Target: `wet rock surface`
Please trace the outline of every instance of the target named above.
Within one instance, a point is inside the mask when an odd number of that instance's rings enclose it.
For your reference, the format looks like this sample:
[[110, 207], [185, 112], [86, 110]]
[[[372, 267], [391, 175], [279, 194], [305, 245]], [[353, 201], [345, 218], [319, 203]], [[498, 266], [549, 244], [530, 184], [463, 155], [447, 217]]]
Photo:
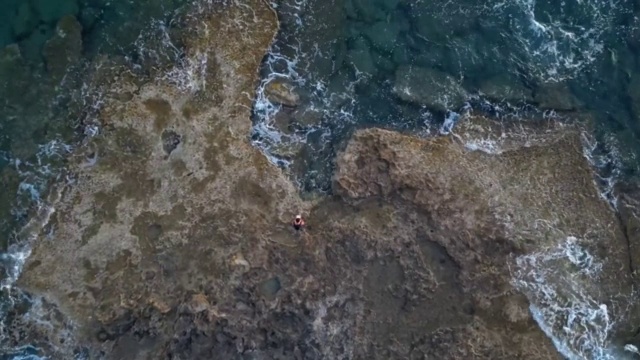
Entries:
[[297, 106], [300, 102], [300, 98], [298, 94], [293, 90], [293, 85], [289, 83], [283, 79], [275, 79], [268, 83], [265, 88], [265, 94], [270, 101], [277, 104], [281, 104], [285, 106], [292, 107]]
[[405, 101], [426, 106], [431, 109], [439, 111], [444, 111], [448, 109], [456, 109], [463, 105], [465, 98], [465, 91], [452, 76], [441, 72], [435, 69], [410, 66], [400, 66], [397, 70], [395, 75], [394, 92], [399, 98]]
[[[216, 5], [192, 20], [186, 56], [207, 56], [206, 88], [188, 92], [161, 81], [142, 84], [125, 99], [110, 99], [100, 114], [105, 130], [92, 144], [102, 156], [90, 169], [77, 164], [75, 185], [65, 190], [52, 219], [56, 237], [37, 241], [19, 283], [45, 306], [59, 332], [16, 317], [16, 344], [33, 339], [60, 359], [82, 352], [94, 358], [121, 359], [396, 359], [561, 359], [550, 340], [539, 328], [527, 309], [541, 300], [513, 283], [516, 258], [557, 245], [570, 235], [582, 237], [604, 265], [597, 301], [607, 302], [632, 286], [635, 280], [628, 266], [628, 245], [615, 213], [599, 196], [589, 164], [582, 154], [579, 129], [547, 123], [522, 130], [479, 118], [464, 119], [453, 135], [428, 140], [379, 129], [357, 131], [337, 160], [333, 195], [304, 201], [290, 179], [249, 144], [251, 94], [257, 83], [257, 69], [277, 29], [277, 17], [265, 1], [249, 0], [243, 5]], [[291, 215], [302, 213], [307, 219], [306, 231], [298, 233], [290, 228]], [[488, 140], [494, 143], [492, 153], [470, 145]], [[167, 151], [175, 142], [180, 133], [179, 151]], [[366, 14], [374, 21], [380, 20], [374, 12]], [[396, 5], [380, 1], [380, 7]]]

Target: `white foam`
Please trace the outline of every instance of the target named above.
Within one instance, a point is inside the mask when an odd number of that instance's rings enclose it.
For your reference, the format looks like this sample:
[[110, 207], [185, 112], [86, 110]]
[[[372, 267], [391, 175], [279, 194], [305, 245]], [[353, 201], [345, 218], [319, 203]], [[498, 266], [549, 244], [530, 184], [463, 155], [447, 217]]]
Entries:
[[622, 163], [621, 165], [622, 158], [616, 138], [612, 135], [607, 136], [601, 143], [588, 133], [583, 132], [581, 137], [583, 148], [583, 155], [595, 170], [598, 182], [594, 180], [595, 185], [599, 190], [600, 197], [609, 204], [615, 210], [617, 210], [617, 197], [614, 191], [617, 183], [621, 175]]
[[175, 86], [182, 91], [192, 93], [194, 93], [202, 90], [206, 90], [206, 77], [208, 57], [206, 53], [197, 52], [191, 56], [186, 57], [176, 66], [164, 75], [164, 79]]
[[[516, 268], [513, 272], [513, 284], [529, 298], [531, 315], [562, 355], [571, 360], [585, 359], [604, 360], [619, 359], [619, 349], [613, 348], [610, 337], [614, 325], [624, 320], [626, 308], [611, 306], [618, 303], [613, 299], [608, 299], [609, 305], [599, 302], [592, 292], [598, 292], [602, 263], [591, 254], [582, 244], [581, 239], [570, 236], [555, 247], [516, 258]], [[631, 299], [631, 294], [627, 294], [623, 302]]]
[[514, 57], [515, 64], [526, 68], [531, 76], [544, 81], [556, 82], [575, 77], [584, 69], [593, 63], [604, 50], [604, 37], [614, 29], [612, 25], [621, 12], [628, 11], [627, 0], [569, 0], [553, 2], [545, 2], [546, 8], [544, 12], [537, 8], [539, 0], [499, 0], [485, 6], [485, 16], [492, 17], [509, 16], [512, 26], [510, 33], [506, 32], [502, 35], [511, 40], [513, 46], [519, 47], [519, 54]]
[[464, 142], [465, 148], [471, 151], [479, 151], [490, 154], [500, 154], [503, 152], [500, 146], [496, 141], [489, 139], [472, 139]]

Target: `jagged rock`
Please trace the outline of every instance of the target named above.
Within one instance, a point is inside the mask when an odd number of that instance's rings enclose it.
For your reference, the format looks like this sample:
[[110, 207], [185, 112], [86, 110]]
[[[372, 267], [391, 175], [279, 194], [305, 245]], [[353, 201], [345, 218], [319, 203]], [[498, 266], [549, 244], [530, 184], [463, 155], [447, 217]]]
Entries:
[[[472, 297], [476, 308], [489, 313], [501, 323], [522, 321], [521, 312], [506, 308], [522, 302], [513, 296], [512, 284], [526, 295], [532, 306], [541, 307], [544, 321], [550, 321], [551, 333], [561, 337], [567, 331], [583, 331], [578, 323], [592, 321], [586, 317], [568, 325], [557, 318], [571, 314], [545, 308], [550, 300], [562, 303], [567, 300], [587, 306], [582, 296], [575, 297], [572, 293], [576, 286], [597, 304], [621, 301], [626, 303], [633, 296], [636, 279], [628, 265], [628, 249], [625, 238], [614, 212], [601, 198], [593, 180], [594, 175], [587, 160], [581, 156], [580, 129], [566, 129], [553, 135], [531, 128], [519, 134], [515, 128], [502, 130], [503, 137], [512, 138], [508, 149], [488, 153], [466, 144], [483, 138], [475, 136], [474, 122], [463, 123], [452, 138], [442, 138], [425, 141], [383, 130], [367, 130], [358, 132], [337, 161], [336, 190], [345, 200], [374, 198], [397, 199], [417, 207], [419, 213], [428, 214], [425, 219], [415, 221], [428, 227], [429, 238], [441, 245], [459, 266], [462, 290]], [[569, 251], [593, 257], [594, 267], [565, 256], [564, 261], [575, 266], [575, 277], [581, 271], [599, 271], [598, 277], [567, 284], [562, 277], [554, 277], [546, 269], [551, 265], [543, 262], [554, 256], [554, 251], [561, 255]], [[544, 272], [545, 285], [557, 293], [551, 300], [538, 290], [538, 277], [530, 278], [532, 272]], [[620, 310], [616, 316], [626, 317], [631, 324], [638, 314], [637, 307], [631, 312]], [[620, 325], [612, 332], [619, 335], [628, 334], [629, 325]], [[542, 222], [553, 222], [553, 227], [541, 227], [531, 222], [532, 217]], [[529, 266], [529, 261], [541, 261], [533, 271]], [[571, 350], [588, 357], [594, 353], [580, 353], [580, 347]], [[500, 301], [489, 294], [503, 294]], [[394, 321], [389, 327], [405, 326]], [[538, 139], [524, 135], [539, 134]], [[507, 263], [515, 259], [515, 266]]]
[[174, 131], [170, 130], [163, 130], [161, 137], [163, 145], [163, 149], [168, 156], [177, 148], [181, 141], [181, 136]]
[[295, 91], [292, 85], [288, 83], [285, 79], [278, 78], [271, 81], [266, 85], [264, 90], [267, 98], [272, 102], [277, 104], [281, 104], [285, 106], [294, 107], [300, 104], [300, 97]]
[[418, 67], [403, 65], [396, 70], [395, 77], [395, 81], [393, 91], [402, 100], [419, 105], [426, 106], [432, 109], [440, 111], [451, 110], [456, 110], [463, 105], [465, 98], [465, 91], [452, 76], [436, 70]]
[[52, 38], [47, 41], [43, 50], [43, 54], [46, 64], [48, 72], [55, 78], [62, 78], [70, 66], [78, 62], [82, 54], [82, 26], [74, 16], [69, 15], [64, 17], [57, 23], [55, 32]]
[[199, 313], [207, 310], [210, 308], [210, 304], [206, 296], [206, 295], [199, 293], [201, 294], [196, 294], [192, 296], [189, 305], [189, 309], [194, 313]]

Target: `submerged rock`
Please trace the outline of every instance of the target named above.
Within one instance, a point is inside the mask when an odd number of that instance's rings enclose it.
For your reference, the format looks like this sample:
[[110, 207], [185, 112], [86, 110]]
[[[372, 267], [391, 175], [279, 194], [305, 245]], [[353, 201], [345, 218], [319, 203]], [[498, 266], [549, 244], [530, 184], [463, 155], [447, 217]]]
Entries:
[[452, 110], [456, 110], [463, 105], [466, 97], [464, 90], [452, 76], [434, 69], [402, 65], [396, 70], [395, 77], [395, 81], [393, 91], [402, 100], [427, 107], [439, 111]]
[[580, 101], [574, 96], [566, 83], [553, 83], [549, 84], [542, 84], [535, 89], [534, 100], [541, 109], [545, 109], [563, 111], [568, 111], [575, 110], [581, 107]]
[[376, 48], [385, 52], [392, 53], [397, 44], [396, 40], [400, 31], [400, 24], [395, 22], [379, 21], [366, 28], [363, 33]]
[[310, 108], [297, 108], [292, 114], [293, 119], [298, 123], [303, 126], [309, 126], [307, 127], [315, 126], [319, 125], [322, 121], [323, 117], [323, 112], [319, 110]]
[[294, 107], [300, 104], [300, 97], [295, 91], [293, 86], [284, 79], [274, 79], [267, 84], [264, 89], [266, 97], [273, 103], [280, 104], [285, 106]]
[[366, 41], [362, 38], [358, 38], [355, 42], [354, 48], [348, 51], [347, 60], [353, 67], [356, 72], [362, 73], [366, 75], [376, 75], [377, 69], [375, 65], [368, 45]]
[[15, 13], [11, 20], [11, 25], [14, 37], [20, 38], [27, 35], [36, 27], [38, 23], [38, 19], [34, 15], [29, 2], [24, 1], [17, 8]]
[[12, 44], [0, 49], [0, 96], [9, 102], [13, 103], [20, 99], [30, 85], [31, 77], [27, 67], [25, 65], [23, 57], [18, 44]]
[[493, 78], [489, 79], [482, 83], [479, 90], [485, 96], [492, 100], [499, 101], [505, 101], [513, 103], [522, 102], [532, 102], [533, 98], [532, 91], [526, 87], [516, 79], [506, 76], [499, 75]]
[[43, 55], [46, 63], [47, 71], [55, 78], [61, 79], [66, 73], [69, 67], [75, 64], [80, 60], [82, 53], [82, 26], [74, 16], [69, 15], [62, 18], [58, 23], [53, 37], [46, 42], [43, 51]]

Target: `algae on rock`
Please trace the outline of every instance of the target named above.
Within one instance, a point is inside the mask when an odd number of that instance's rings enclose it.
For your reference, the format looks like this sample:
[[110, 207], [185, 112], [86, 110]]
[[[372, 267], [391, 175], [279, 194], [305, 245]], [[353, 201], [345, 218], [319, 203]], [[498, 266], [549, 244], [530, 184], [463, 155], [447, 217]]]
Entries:
[[[608, 261], [602, 272], [609, 277], [624, 254], [621, 234], [612, 212], [598, 196], [587, 161], [582, 157], [578, 129], [557, 127], [553, 133], [533, 128], [521, 133], [514, 130], [504, 139], [497, 124], [480, 118], [464, 123], [452, 135], [427, 140], [378, 129], [358, 131], [338, 158], [334, 184], [335, 195], [304, 202], [290, 179], [249, 143], [251, 96], [257, 85], [257, 69], [276, 32], [278, 19], [265, 1], [248, 0], [243, 3], [215, 4], [186, 20], [185, 58], [209, 61], [201, 83], [207, 87], [193, 91], [159, 80], [141, 84], [123, 75], [108, 93], [131, 88], [128, 98], [109, 97], [98, 117], [106, 127], [94, 144], [101, 154], [92, 168], [76, 162], [77, 181], [55, 206], [56, 239], [37, 241], [18, 283], [59, 313], [53, 321], [75, 336], [61, 343], [55, 329], [18, 323], [26, 338], [51, 339], [50, 349], [59, 357], [72, 357], [77, 346], [86, 348], [90, 355], [134, 359], [177, 357], [237, 359], [243, 356], [321, 359], [358, 358], [560, 359], [560, 355], [527, 311], [531, 294], [520, 294], [511, 282], [514, 257], [552, 245], [570, 233], [582, 235], [596, 245], [594, 254]], [[616, 290], [626, 290], [633, 278], [626, 272], [615, 271], [615, 280], [602, 288], [602, 301]], [[486, 137], [497, 140], [502, 152], [472, 151], [468, 144]], [[291, 215], [301, 213], [309, 220], [306, 232], [298, 233], [290, 228]], [[396, 1], [376, 2], [380, 7], [395, 7]], [[609, 252], [598, 248], [606, 236]]]

